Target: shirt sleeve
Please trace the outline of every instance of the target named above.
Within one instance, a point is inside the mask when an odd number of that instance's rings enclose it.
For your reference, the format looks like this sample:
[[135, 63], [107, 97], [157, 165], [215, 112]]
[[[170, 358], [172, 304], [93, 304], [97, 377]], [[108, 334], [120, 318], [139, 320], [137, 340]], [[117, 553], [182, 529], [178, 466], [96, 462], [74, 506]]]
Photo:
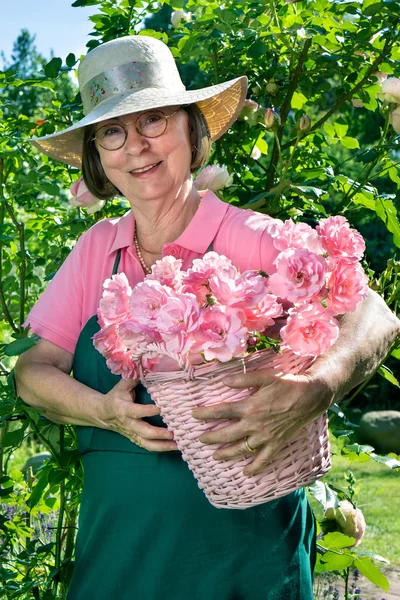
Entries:
[[84, 233], [78, 240], [75, 246], [29, 313], [23, 326], [31, 325], [31, 331], [40, 337], [53, 343], [69, 352], [74, 353], [77, 340], [83, 325], [82, 322], [85, 269], [85, 256], [87, 252], [87, 237]]

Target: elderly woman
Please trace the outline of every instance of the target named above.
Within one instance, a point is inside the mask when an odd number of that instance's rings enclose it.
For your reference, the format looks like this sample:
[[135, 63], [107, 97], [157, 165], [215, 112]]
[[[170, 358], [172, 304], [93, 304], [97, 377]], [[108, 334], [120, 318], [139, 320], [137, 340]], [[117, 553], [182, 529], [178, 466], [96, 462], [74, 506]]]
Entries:
[[[269, 217], [224, 204], [212, 192], [198, 192], [193, 185], [192, 173], [207, 162], [211, 142], [224, 133], [242, 110], [246, 91], [246, 77], [196, 91], [185, 91], [169, 49], [160, 41], [139, 35], [111, 41], [93, 50], [83, 60], [78, 73], [86, 117], [63, 132], [35, 140], [35, 145], [50, 156], [75, 166], [81, 166], [87, 186], [95, 196], [105, 199], [120, 194], [128, 200], [132, 210], [119, 219], [104, 219], [91, 228], [80, 239], [27, 318], [33, 331], [41, 337], [37, 345], [21, 356], [15, 369], [20, 396], [54, 422], [76, 424], [84, 469], [84, 480], [74, 572], [68, 596], [70, 600], [98, 599], [195, 600], [311, 600], [315, 544], [313, 516], [302, 489], [267, 504], [242, 510], [218, 510], [208, 502], [177, 450], [173, 437], [160, 419], [159, 412], [142, 386], [111, 374], [103, 358], [93, 347], [92, 337], [99, 328], [96, 317], [103, 281], [117, 271], [125, 272], [132, 286], [143, 280], [154, 262], [167, 254], [182, 258], [185, 269], [210, 248], [229, 257], [239, 269], [262, 269], [271, 274], [275, 256], [267, 228]], [[194, 410], [194, 416], [201, 420], [227, 418], [235, 421], [201, 438], [202, 442], [227, 444], [214, 455], [218, 459], [255, 456], [245, 473], [258, 474], [287, 440], [303, 425], [324, 412], [330, 404], [371, 373], [384, 356], [398, 331], [398, 323], [381, 299], [371, 292], [356, 312], [343, 318], [338, 343], [303, 375], [278, 379], [261, 372], [233, 377], [231, 387], [258, 387], [259, 391], [244, 401]]]

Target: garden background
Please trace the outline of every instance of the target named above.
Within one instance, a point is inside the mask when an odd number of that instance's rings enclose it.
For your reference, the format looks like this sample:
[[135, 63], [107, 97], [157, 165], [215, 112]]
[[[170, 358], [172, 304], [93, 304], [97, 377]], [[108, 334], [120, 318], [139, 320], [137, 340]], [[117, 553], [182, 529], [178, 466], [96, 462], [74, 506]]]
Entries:
[[[233, 181], [217, 193], [226, 201], [283, 219], [301, 220], [312, 224], [329, 215], [343, 215], [365, 236], [367, 247], [364, 265], [372, 286], [395, 312], [400, 300], [400, 263], [396, 258], [400, 244], [399, 208], [400, 158], [396, 98], [381, 96], [381, 82], [386, 77], [400, 77], [400, 2], [393, 0], [304, 0], [300, 2], [233, 0], [171, 0], [161, 3], [142, 0], [78, 0], [73, 3], [78, 21], [81, 7], [94, 7], [87, 50], [114, 38], [134, 33], [157, 37], [169, 45], [178, 63], [183, 81], [189, 89], [215, 84], [246, 73], [249, 79], [249, 104], [229, 132], [215, 144], [210, 162], [225, 166]], [[54, 425], [15, 396], [11, 370], [17, 356], [37, 341], [22, 326], [29, 310], [70, 251], [80, 234], [101, 218], [123, 214], [130, 206], [119, 197], [92, 214], [69, 203], [69, 188], [80, 175], [78, 170], [38, 154], [26, 140], [66, 128], [83, 115], [75, 77], [80, 56], [41, 56], [36, 50], [32, 31], [22, 30], [11, 55], [3, 57], [4, 68], [0, 73], [0, 402], [0, 598], [64, 598], [71, 572], [82, 475], [73, 427]], [[351, 578], [355, 568], [387, 591], [388, 581], [378, 568], [387, 569], [387, 561], [400, 568], [400, 513], [398, 455], [378, 455], [371, 446], [359, 443], [356, 425], [365, 410], [397, 409], [400, 349], [395, 346], [378, 373], [354, 392], [330, 415], [335, 468], [322, 482], [311, 487], [312, 502], [321, 525], [317, 571], [342, 577], [345, 598], [362, 598]], [[346, 498], [358, 503], [367, 520], [367, 534], [355, 550], [341, 532], [327, 533], [322, 511]], [[317, 583], [319, 597], [339, 598], [329, 576]], [[31, 455], [42, 452], [51, 455], [37, 471], [40, 457], [24, 465]]]

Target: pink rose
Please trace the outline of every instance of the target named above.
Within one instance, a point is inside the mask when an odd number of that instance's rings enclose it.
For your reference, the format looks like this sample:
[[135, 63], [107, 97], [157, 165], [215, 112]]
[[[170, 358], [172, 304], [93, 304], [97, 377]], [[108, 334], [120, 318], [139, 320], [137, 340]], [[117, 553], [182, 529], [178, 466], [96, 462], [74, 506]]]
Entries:
[[350, 545], [350, 547], [358, 546], [366, 531], [366, 523], [362, 512], [359, 508], [355, 508], [352, 503], [346, 500], [342, 500], [340, 503], [339, 508], [330, 508], [325, 512], [324, 517], [331, 520], [336, 520], [342, 533], [350, 537], [355, 538], [355, 543]]
[[333, 317], [333, 313], [319, 305], [310, 303], [289, 309], [289, 315], [286, 325], [281, 329], [280, 333], [283, 343], [291, 348], [295, 354], [303, 356], [318, 356], [328, 351], [331, 346], [335, 343], [339, 334], [339, 325], [337, 320]]
[[276, 234], [272, 235], [274, 246], [281, 251], [291, 248], [307, 249], [313, 252], [321, 254], [323, 251], [322, 246], [317, 233], [312, 227], [305, 223], [295, 223], [290, 219], [284, 222], [282, 227], [276, 230]]
[[262, 332], [274, 324], [274, 320], [283, 314], [283, 307], [277, 300], [276, 296], [267, 293], [255, 308], [244, 308], [242, 309], [246, 317], [246, 321], [244, 325], [249, 331], [257, 331]]
[[188, 293], [169, 297], [167, 301], [160, 309], [157, 316], [156, 323], [157, 329], [166, 346], [167, 350], [171, 352], [179, 352], [184, 353], [188, 351], [193, 343], [192, 334], [199, 326], [200, 312], [200, 307], [195, 296]]
[[146, 277], [146, 280], [137, 284], [132, 291], [130, 302], [131, 320], [142, 325], [146, 328], [153, 329], [157, 329], [157, 318], [161, 308], [174, 293], [170, 288], [163, 286], [156, 280], [148, 280]]
[[74, 183], [70, 189], [72, 196], [69, 200], [70, 204], [75, 207], [86, 207], [89, 214], [96, 212], [102, 208], [105, 204], [105, 200], [101, 200], [95, 197], [88, 189], [82, 177], [81, 177], [76, 181]]
[[210, 278], [209, 285], [211, 291], [220, 304], [226, 305], [238, 308], [248, 308], [255, 307], [263, 298], [267, 291], [268, 279], [258, 274], [256, 271], [249, 270], [234, 278], [226, 276], [224, 272], [212, 275]]
[[278, 271], [269, 277], [269, 290], [275, 295], [281, 298], [285, 298], [292, 302], [308, 300], [324, 286], [327, 267], [326, 262], [324, 258], [308, 250], [296, 249], [289, 248], [279, 254], [274, 262]]
[[368, 291], [368, 278], [362, 267], [359, 263], [349, 263], [345, 261], [339, 261], [330, 275], [326, 284], [327, 292], [325, 296], [327, 307], [332, 310], [335, 314], [342, 314], [354, 311], [359, 302], [363, 300]]
[[226, 362], [230, 360], [234, 357], [242, 356], [246, 350], [247, 344], [247, 329], [243, 326], [246, 318], [243, 311], [234, 309], [230, 307], [218, 306], [212, 306], [204, 310], [200, 327], [194, 332], [195, 344], [192, 349], [191, 353], [195, 354], [204, 350], [204, 356], [207, 361], [217, 359], [222, 362]]
[[134, 358], [140, 356], [150, 343], [157, 343], [161, 341], [161, 337], [156, 329], [148, 327], [145, 325], [132, 320], [127, 320], [120, 324], [119, 327], [118, 333], [120, 341], [126, 351], [130, 351], [134, 356]]
[[102, 328], [113, 323], [117, 323], [130, 318], [129, 302], [132, 291], [125, 274], [120, 272], [119, 274], [113, 275], [111, 279], [106, 279], [103, 285], [103, 295], [99, 303], [98, 316], [98, 320]]
[[200, 305], [206, 304], [207, 296], [211, 294], [209, 285], [210, 277], [216, 274], [222, 274], [227, 277], [234, 278], [239, 276], [238, 270], [233, 265], [231, 261], [226, 257], [215, 252], [209, 252], [201, 259], [194, 259], [192, 266], [187, 272], [183, 274], [182, 281], [182, 291], [191, 293], [195, 295]]
[[125, 349], [119, 338], [118, 331], [118, 325], [112, 324], [103, 328], [99, 331], [92, 337], [94, 346], [103, 356], [108, 357], [114, 353], [119, 352], [123, 352]]
[[326, 219], [321, 220], [316, 228], [321, 239], [323, 247], [328, 253], [330, 257], [336, 260], [344, 259], [350, 262], [356, 262], [362, 258], [365, 250], [365, 243], [363, 237], [355, 230], [350, 228], [348, 221], [342, 216], [333, 216]]
[[168, 286], [177, 291], [179, 290], [181, 284], [182, 276], [181, 268], [183, 260], [177, 259], [171, 256], [167, 256], [159, 260], [156, 261], [151, 270], [151, 274], [146, 276], [146, 280], [157, 280], [163, 285]]
[[124, 352], [115, 352], [105, 360], [108, 367], [114, 375], [121, 375], [122, 379], [139, 379], [138, 369], [136, 364], [128, 353]]

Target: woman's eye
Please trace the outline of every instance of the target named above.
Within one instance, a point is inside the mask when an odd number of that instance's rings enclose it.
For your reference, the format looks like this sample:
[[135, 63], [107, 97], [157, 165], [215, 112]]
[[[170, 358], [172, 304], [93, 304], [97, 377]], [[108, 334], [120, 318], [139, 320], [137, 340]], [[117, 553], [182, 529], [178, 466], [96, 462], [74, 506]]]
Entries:
[[146, 120], [146, 124], [152, 124], [157, 122], [161, 120], [162, 118], [163, 117], [159, 114], [155, 113], [147, 116]]
[[103, 135], [103, 137], [121, 134], [123, 131], [121, 127], [116, 126], [112, 126], [104, 130]]

